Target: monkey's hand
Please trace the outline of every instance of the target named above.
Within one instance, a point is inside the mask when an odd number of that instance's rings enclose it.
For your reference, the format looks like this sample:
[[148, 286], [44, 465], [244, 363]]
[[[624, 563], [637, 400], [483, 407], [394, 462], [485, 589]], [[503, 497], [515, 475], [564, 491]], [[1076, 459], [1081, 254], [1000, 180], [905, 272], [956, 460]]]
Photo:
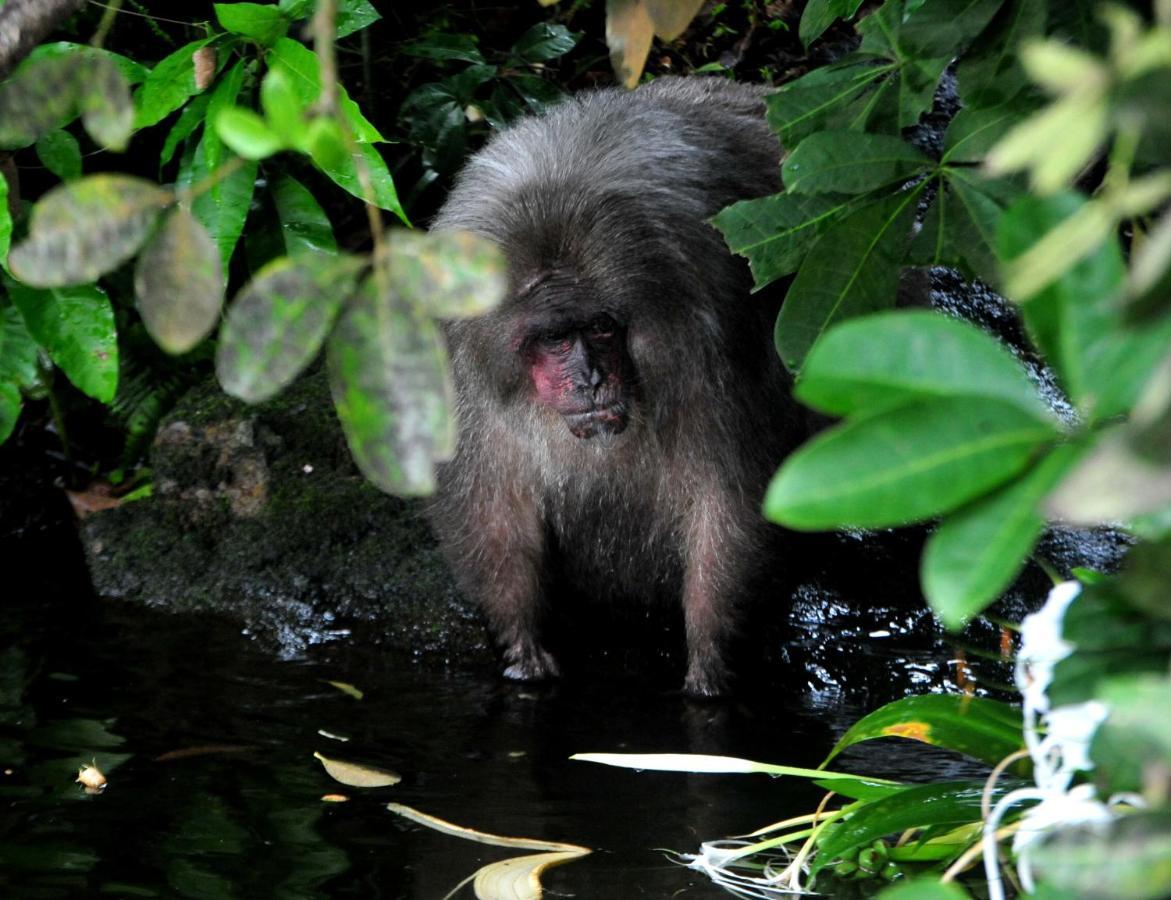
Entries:
[[547, 651], [535, 644], [527, 642], [517, 642], [505, 651], [505, 660], [510, 664], [504, 669], [503, 676], [509, 679], [520, 681], [537, 681], [558, 677], [561, 671], [553, 656]]

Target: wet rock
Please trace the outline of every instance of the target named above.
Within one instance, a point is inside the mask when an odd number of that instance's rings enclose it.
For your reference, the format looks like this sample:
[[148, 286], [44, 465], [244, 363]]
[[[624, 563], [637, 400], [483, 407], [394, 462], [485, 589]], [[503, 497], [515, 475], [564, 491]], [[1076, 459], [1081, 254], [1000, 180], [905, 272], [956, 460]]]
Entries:
[[297, 655], [308, 646], [346, 635], [424, 658], [491, 659], [479, 614], [457, 593], [418, 504], [387, 496], [365, 482], [352, 463], [330, 403], [323, 375], [307, 377], [268, 404], [251, 407], [228, 398], [214, 383], [195, 390], [182, 401], [158, 433], [150, 455], [154, 471], [154, 495], [86, 518], [81, 529], [92, 578], [98, 593], [176, 612], [217, 614], [240, 620], [247, 632], [285, 655]]

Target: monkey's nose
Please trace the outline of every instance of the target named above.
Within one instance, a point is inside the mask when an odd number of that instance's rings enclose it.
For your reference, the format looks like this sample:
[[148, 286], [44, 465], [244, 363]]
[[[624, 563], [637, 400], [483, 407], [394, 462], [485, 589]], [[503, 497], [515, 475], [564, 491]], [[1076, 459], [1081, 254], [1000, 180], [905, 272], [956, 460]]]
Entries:
[[594, 368], [590, 372], [590, 386], [595, 389], [602, 383], [603, 379], [601, 372], [598, 369]]

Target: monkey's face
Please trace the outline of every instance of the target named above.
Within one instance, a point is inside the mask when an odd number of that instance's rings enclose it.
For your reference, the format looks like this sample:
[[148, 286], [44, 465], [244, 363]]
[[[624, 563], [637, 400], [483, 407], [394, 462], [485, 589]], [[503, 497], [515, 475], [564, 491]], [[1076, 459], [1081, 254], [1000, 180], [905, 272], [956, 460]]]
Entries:
[[559, 412], [574, 437], [586, 439], [599, 435], [617, 435], [626, 428], [632, 401], [633, 372], [627, 352], [625, 328], [608, 314], [600, 313], [587, 318], [561, 316], [527, 322], [517, 349], [530, 377], [535, 402]]

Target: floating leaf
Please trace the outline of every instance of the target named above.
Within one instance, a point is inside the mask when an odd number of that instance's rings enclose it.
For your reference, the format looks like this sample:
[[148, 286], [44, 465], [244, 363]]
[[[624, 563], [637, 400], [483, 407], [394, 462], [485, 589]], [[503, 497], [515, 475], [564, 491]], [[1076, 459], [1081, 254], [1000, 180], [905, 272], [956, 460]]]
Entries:
[[76, 139], [69, 132], [62, 130], [54, 130], [43, 135], [36, 141], [36, 154], [46, 168], [63, 181], [73, 181], [82, 175], [82, 161], [80, 148]]
[[137, 263], [135, 274], [136, 305], [152, 338], [168, 353], [178, 354], [187, 352], [211, 333], [219, 319], [225, 286], [219, 252], [207, 231], [187, 210], [173, 209], [144, 249]]
[[382, 490], [399, 495], [422, 495], [435, 490], [435, 463], [448, 459], [454, 451], [455, 433], [451, 416], [453, 392], [448, 378], [445, 350], [434, 320], [391, 290], [382, 288], [377, 277], [370, 277], [354, 295], [327, 343], [331, 393], [351, 451], [362, 473]]
[[842, 323], [825, 334], [810, 351], [793, 393], [798, 400], [823, 412], [838, 416], [872, 411], [932, 397], [977, 396], [1006, 400], [1044, 422], [1053, 421], [1050, 412], [1023, 367], [1001, 342], [971, 324], [931, 310], [899, 310], [874, 314]]
[[860, 194], [906, 179], [932, 165], [931, 160], [900, 138], [890, 135], [835, 131], [817, 132], [803, 140], [786, 158], [782, 167], [782, 177], [787, 191], [804, 194], [839, 193]]
[[823, 763], [827, 764], [847, 748], [865, 741], [885, 737], [901, 737], [960, 752], [991, 765], [1024, 747], [1021, 711], [1000, 701], [960, 695], [923, 695], [902, 698], [887, 704], [856, 721], [836, 743]]
[[345, 682], [330, 680], [326, 680], [326, 683], [356, 700], [362, 700], [365, 693], [353, 685]]
[[609, 48], [611, 63], [618, 81], [628, 89], [636, 86], [641, 75], [654, 35], [654, 26], [645, 3], [640, 0], [606, 0], [606, 41]]
[[401, 782], [401, 776], [391, 771], [344, 761], [327, 758], [316, 751], [313, 756], [320, 761], [328, 774], [337, 781], [352, 787], [374, 788], [391, 786]]
[[270, 46], [288, 31], [289, 20], [278, 7], [270, 4], [260, 4], [247, 2], [213, 3], [216, 19], [227, 32], [250, 38], [262, 46]]
[[28, 284], [41, 287], [52, 287], [91, 282], [125, 262], [137, 251], [163, 208], [173, 201], [172, 194], [157, 185], [142, 179], [120, 175], [95, 175], [57, 187], [46, 194], [33, 208], [28, 238], [9, 253], [9, 265], [14, 275]]
[[198, 89], [195, 79], [194, 53], [212, 42], [215, 38], [205, 38], [190, 43], [166, 57], [155, 66], [134, 97], [136, 112], [134, 127], [140, 129], [156, 124], [185, 103]]
[[399, 230], [390, 236], [386, 262], [392, 289], [405, 299], [442, 318], [454, 318], [478, 315], [495, 308], [502, 300], [507, 289], [506, 263], [501, 250], [485, 238], [466, 232], [422, 232]]
[[776, 343], [782, 359], [791, 370], [799, 369], [812, 345], [828, 328], [839, 321], [894, 305], [897, 298], [900, 263], [905, 252], [920, 188], [881, 200], [845, 215], [823, 233], [810, 250], [789, 290], [776, 324]]
[[280, 258], [267, 265], [240, 292], [230, 306], [218, 341], [216, 363], [217, 375], [225, 391], [248, 402], [260, 402], [269, 398], [295, 378], [316, 356], [346, 297], [352, 290], [361, 262], [348, 258], [339, 259], [313, 254], [291, 258]]
[[1085, 447], [1061, 444], [1024, 476], [949, 516], [926, 543], [921, 564], [921, 582], [930, 607], [947, 627], [957, 629], [997, 598], [1018, 575], [1045, 527], [1045, 520], [1041, 510], [1042, 501], [1084, 453]]
[[114, 311], [106, 294], [94, 284], [52, 289], [37, 289], [17, 282], [9, 285], [10, 296], [23, 317], [31, 334], [78, 389], [103, 403], [112, 402], [116, 392], [118, 376], [118, 350]]
[[973, 397], [946, 397], [913, 403], [856, 420], [850, 420], [813, 438], [786, 460], [768, 488], [764, 508], [769, 520], [800, 530], [821, 530], [842, 527], [890, 527], [923, 520], [953, 510], [1024, 470], [1037, 451], [1057, 436], [1053, 426], [1000, 399]]

